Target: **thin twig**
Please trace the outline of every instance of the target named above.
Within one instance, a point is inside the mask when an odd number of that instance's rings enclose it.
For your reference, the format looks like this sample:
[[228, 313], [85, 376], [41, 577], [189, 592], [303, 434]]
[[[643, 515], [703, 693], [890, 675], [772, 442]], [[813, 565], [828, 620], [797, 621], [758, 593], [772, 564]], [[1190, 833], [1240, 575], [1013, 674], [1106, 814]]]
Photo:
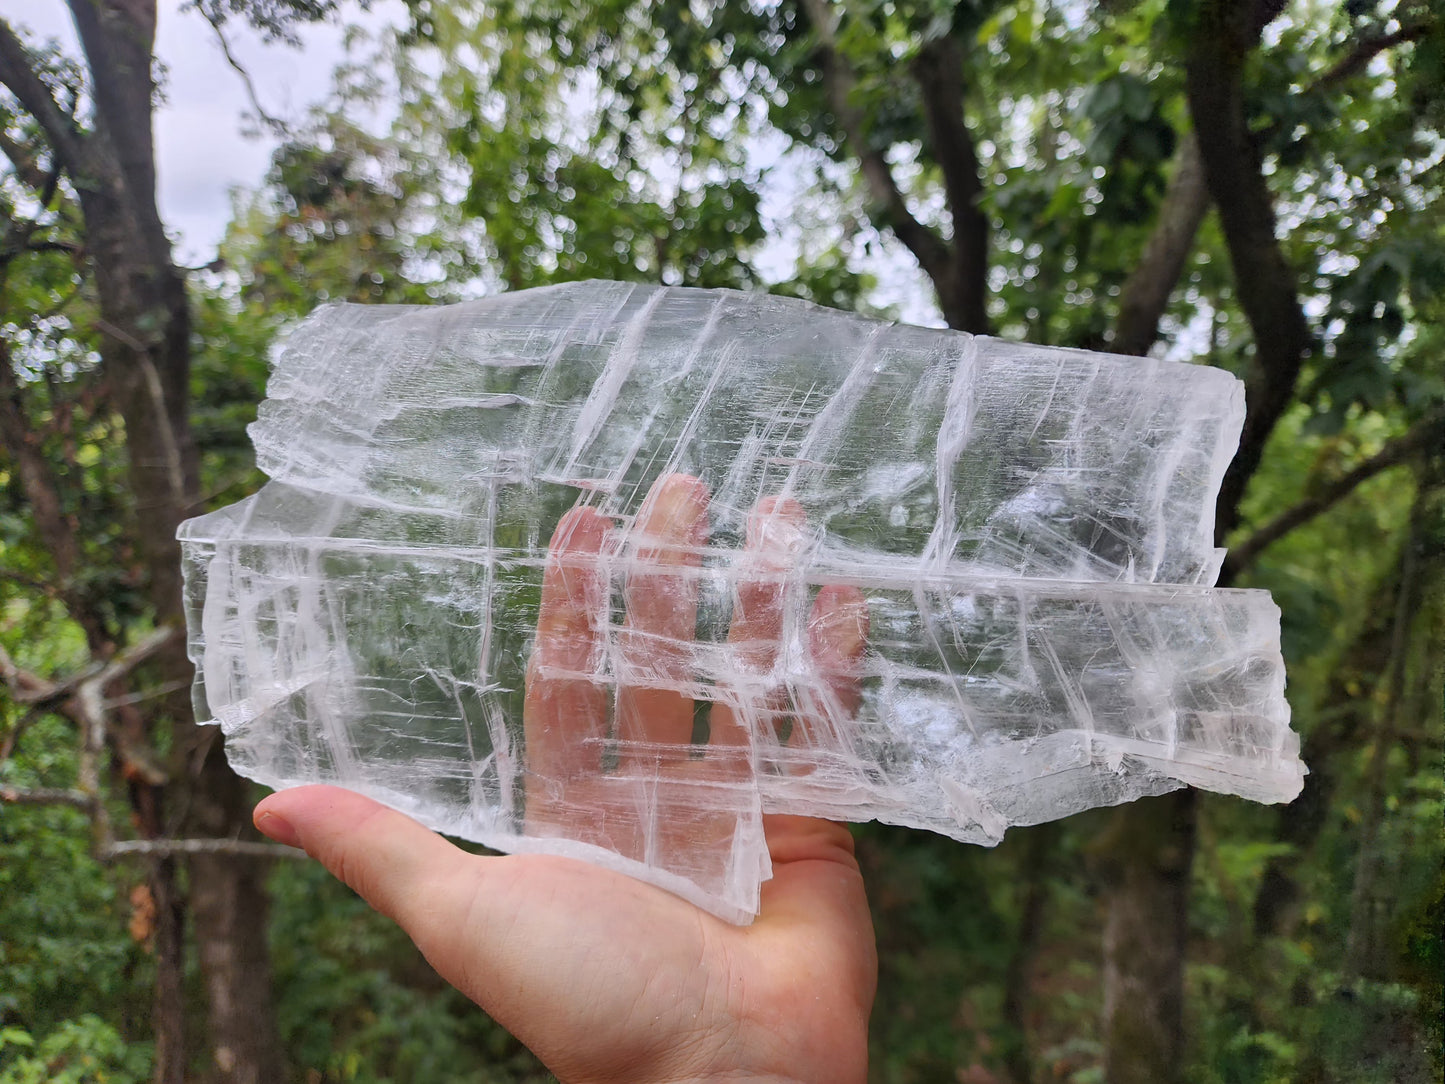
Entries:
[[25, 731], [39, 718], [46, 712], [42, 706], [32, 706], [5, 734], [3, 740], [0, 740], [0, 765], [11, 757]]
[[99, 331], [112, 337], [134, 350], [143, 354], [147, 351], [146, 345], [128, 332], [100, 317], [96, 317], [92, 321], [93, 326]]
[[287, 124], [271, 114], [261, 105], [257, 91], [248, 71], [237, 59], [232, 52], [220, 21], [209, 12], [204, 4], [197, 3], [194, 7], [211, 26], [225, 58], [228, 63], [240, 77], [257, 118], [262, 123], [277, 137], [285, 137], [289, 131]]
[[1346, 473], [1321, 486], [1309, 497], [1281, 513], [1231, 549], [1224, 563], [1225, 575], [1230, 579], [1252, 565], [1263, 550], [1287, 534], [1335, 506], [1364, 482], [1385, 470], [1408, 461], [1418, 453], [1425, 453], [1445, 442], [1445, 411], [1437, 411], [1424, 418], [1404, 434], [1386, 442], [1379, 452], [1363, 461]]
[[189, 680], [177, 680], [132, 694], [110, 699], [104, 701], [103, 706], [107, 710], [139, 703], [152, 699], [164, 696], [170, 693], [191, 687], [193, 683]]
[[21, 805], [66, 805], [75, 807], [91, 813], [97, 801], [83, 790], [56, 788], [17, 788], [0, 786], [0, 802]]
[[167, 856], [180, 854], [193, 855], [223, 855], [252, 858], [282, 858], [303, 859], [308, 856], [303, 851], [282, 845], [229, 839], [156, 839], [152, 840], [132, 840], [113, 842], [99, 849], [96, 856], [102, 860], [128, 857]]

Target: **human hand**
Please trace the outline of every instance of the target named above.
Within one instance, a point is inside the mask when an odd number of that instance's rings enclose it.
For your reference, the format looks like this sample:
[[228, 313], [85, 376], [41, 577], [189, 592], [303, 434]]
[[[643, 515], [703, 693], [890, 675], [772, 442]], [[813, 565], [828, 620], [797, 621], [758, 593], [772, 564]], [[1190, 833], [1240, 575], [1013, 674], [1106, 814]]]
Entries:
[[[346, 790], [318, 785], [271, 795], [256, 808], [256, 827], [275, 840], [303, 848], [409, 934], [436, 970], [526, 1044], [566, 1084], [609, 1081], [862, 1081], [866, 1074], [866, 1033], [876, 980], [876, 957], [869, 914], [850, 834], [841, 824], [789, 815], [763, 818], [774, 876], [763, 885], [760, 917], [749, 927], [733, 926], [656, 887], [571, 859], [534, 855], [472, 857], [400, 813]], [[586, 625], [586, 557], [602, 547], [606, 523], [596, 511], [578, 508], [559, 523], [545, 575], [537, 645], [529, 674], [525, 725], [529, 755], [564, 765], [581, 743], [561, 740], [604, 725], [603, 692], [581, 681], [547, 676], [547, 668], [576, 671], [596, 632]], [[852, 589], [824, 588], [808, 624], [814, 661], [845, 703], [856, 695], [849, 675], [866, 635], [866, 606]], [[652, 556], [659, 567], [686, 562], [705, 522], [706, 490], [695, 480], [673, 474], [656, 484], [638, 519], [643, 536], [660, 540]], [[671, 665], [661, 644], [691, 636], [693, 614], [665, 571], [630, 585], [627, 600], [634, 647], [654, 670]], [[619, 689], [617, 726], [621, 736], [687, 744], [692, 728], [692, 703], [662, 689]], [[729, 640], [766, 666], [767, 643], [780, 635], [780, 594], [761, 580], [742, 584]], [[755, 513], [748, 545], [755, 560], [768, 561], [769, 524], [801, 520], [792, 502], [765, 501]], [[714, 707], [710, 743], [722, 747], [747, 741], [739, 725], [721, 705]], [[605, 830], [606, 842], [625, 854], [634, 827], [622, 821]], [[556, 811], [540, 793], [528, 796], [528, 820], [543, 822]], [[572, 784], [565, 805], [587, 798]]]

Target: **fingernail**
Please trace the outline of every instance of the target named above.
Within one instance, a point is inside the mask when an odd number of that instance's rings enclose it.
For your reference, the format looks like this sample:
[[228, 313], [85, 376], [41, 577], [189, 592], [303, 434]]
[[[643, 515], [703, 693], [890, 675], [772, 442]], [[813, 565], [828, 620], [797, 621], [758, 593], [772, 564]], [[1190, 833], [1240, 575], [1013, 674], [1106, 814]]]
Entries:
[[793, 498], [767, 497], [761, 500], [747, 522], [747, 549], [778, 559], [794, 558], [802, 547], [806, 522], [806, 515], [801, 505]]
[[866, 599], [856, 588], [845, 585], [826, 585], [820, 589], [809, 625], [810, 634], [822, 645], [842, 659], [857, 660], [865, 650], [869, 629], [869, 611]]
[[302, 847], [296, 832], [292, 825], [285, 819], [274, 813], [267, 811], [259, 813], [254, 822], [258, 830], [271, 839], [284, 845], [298, 848]]
[[705, 522], [708, 492], [707, 486], [698, 479], [687, 475], [671, 475], [658, 486], [653, 513], [661, 532], [672, 533], [685, 537], [692, 533], [699, 521]]

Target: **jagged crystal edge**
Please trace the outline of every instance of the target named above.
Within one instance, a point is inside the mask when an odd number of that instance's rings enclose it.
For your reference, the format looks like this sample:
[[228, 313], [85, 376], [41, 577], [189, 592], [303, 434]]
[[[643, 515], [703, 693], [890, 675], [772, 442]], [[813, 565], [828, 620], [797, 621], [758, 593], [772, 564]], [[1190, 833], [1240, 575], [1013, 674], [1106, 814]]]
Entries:
[[[590, 282], [443, 308], [323, 308], [291, 336], [252, 432], [261, 465], [275, 479], [251, 499], [182, 525], [198, 717], [222, 724], [237, 769], [277, 786], [328, 780], [374, 795], [441, 829], [502, 849], [571, 854], [653, 881], [736, 923], [753, 913], [768, 857], [756, 820], [763, 810], [889, 820], [991, 845], [1005, 829], [1191, 784], [1270, 802], [1293, 798], [1304, 775], [1283, 694], [1277, 611], [1262, 592], [1211, 591], [1223, 553], [1212, 546], [1213, 502], [1243, 421], [1242, 386], [1229, 374], [1194, 366], [1045, 349], [867, 320], [784, 299]], [[642, 496], [658, 475], [680, 469], [711, 484], [711, 536], [690, 576], [705, 603], [687, 680], [668, 687], [745, 716], [752, 739], [743, 765], [713, 752], [641, 751], [695, 777], [693, 786], [612, 769], [613, 813], [644, 825], [643, 861], [587, 843], [588, 826], [549, 825], [576, 840], [522, 834], [525, 786], [556, 786], [525, 762], [517, 715], [548, 537], [561, 514], [580, 500], [611, 518], [624, 541]], [[779, 664], [767, 675], [744, 673], [723, 642], [749, 511], [760, 496], [783, 492], [801, 501], [810, 524], [782, 580], [787, 618]], [[800, 633], [818, 586], [842, 581], [864, 589], [873, 621], [858, 716], [830, 717]], [[718, 802], [727, 854], [668, 852], [660, 824], [681, 793]], [[596, 602], [606, 637], [595, 667], [574, 676], [610, 690], [627, 667], [616, 645], [626, 561], [598, 569], [613, 591]], [[777, 741], [780, 702], [832, 735], [802, 749]]]

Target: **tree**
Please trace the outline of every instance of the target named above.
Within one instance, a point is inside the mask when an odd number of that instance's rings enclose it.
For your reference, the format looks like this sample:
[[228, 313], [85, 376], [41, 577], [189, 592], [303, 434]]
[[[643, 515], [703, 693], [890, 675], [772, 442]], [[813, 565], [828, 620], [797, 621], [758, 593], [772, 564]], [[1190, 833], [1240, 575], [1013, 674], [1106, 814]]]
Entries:
[[[1440, 114], [1442, 24], [1426, 3], [1305, 5], [1233, 0], [1081, 7], [1043, 2], [694, 4], [562, 4], [533, 0], [478, 6], [413, 0], [414, 37], [446, 55], [432, 101], [470, 167], [468, 210], [477, 215], [510, 286], [593, 274], [714, 285], [716, 267], [738, 282], [760, 281], [758, 236], [787, 228], [788, 213], [765, 215], [747, 150], [783, 146], [784, 167], [814, 175], [812, 214], [845, 235], [835, 251], [900, 246], [916, 261], [950, 327], [1133, 353], [1202, 354], [1244, 377], [1249, 411], [1239, 453], [1226, 474], [1217, 512], [1219, 540], [1236, 542], [1228, 583], [1291, 531], [1336, 507], [1368, 479], [1439, 453], [1441, 368], [1416, 348], [1439, 297], [1440, 188], [1429, 135]], [[1109, 1080], [1176, 1080], [1186, 1064], [1182, 1006], [1199, 802], [1185, 792], [1122, 809], [1091, 849], [1106, 890], [1103, 1062]], [[1277, 433], [1288, 418], [1290, 439], [1311, 442], [1322, 454], [1292, 508], [1250, 508], [1249, 497], [1291, 468]], [[676, 257], [678, 241], [696, 246], [702, 261]], [[726, 225], [732, 246], [712, 240], [717, 223]], [[726, 192], [730, 216], [707, 209]]]
[[[1033, 341], [1202, 360], [1234, 370], [1248, 385], [1249, 419], [1217, 508], [1226, 582], [1269, 587], [1282, 604], [1291, 698], [1311, 769], [1301, 801], [1277, 811], [1185, 792], [1018, 833], [992, 854], [886, 828], [864, 828], [859, 849], [875, 891], [884, 973], [875, 1032], [875, 1077], [1037, 1080], [1429, 1079], [1416, 1006], [1439, 1005], [1439, 717], [1445, 578], [1439, 553], [1445, 387], [1445, 230], [1437, 136], [1445, 111], [1445, 27], [1428, 1], [1200, 0], [1083, 6], [1042, 0], [764, 4], [410, 0], [411, 23], [395, 48], [364, 69], [396, 74], [400, 121], [383, 137], [355, 124], [343, 99], [282, 147], [265, 190], [240, 201], [224, 269], [190, 292], [190, 311], [124, 309], [105, 283], [145, 284], [156, 307], [186, 291], [169, 259], [134, 262], [161, 242], [131, 213], [126, 243], [98, 248], [109, 192], [151, 193], [146, 177], [108, 150], [124, 95], [99, 109], [103, 63], [0, 48], [7, 106], [3, 302], [9, 354], [0, 403], [11, 466], [4, 478], [7, 585], [6, 644], [44, 644], [5, 670], [13, 695], [0, 755], [30, 774], [0, 775], [0, 793], [136, 818], [141, 835], [201, 834], [201, 824], [159, 820], [195, 787], [177, 767], [193, 738], [183, 704], [127, 697], [182, 680], [176, 643], [148, 636], [165, 610], [142, 536], [178, 510], [164, 454], [174, 447], [185, 485], [237, 496], [252, 482], [238, 439], [270, 334], [321, 297], [416, 301], [593, 276], [766, 289], [879, 310], [916, 289], [930, 293], [942, 323]], [[349, 940], [325, 923], [342, 950], [316, 962], [287, 954], [282, 994], [336, 1010], [354, 996], [403, 1005], [396, 986], [347, 973]], [[179, 991], [178, 892], [161, 862], [150, 879], [157, 915], [161, 1007]], [[304, 0], [206, 0], [211, 19], [243, 13], [274, 33], [329, 6]], [[289, 891], [283, 929], [326, 917], [310, 884]], [[290, 1021], [285, 1031], [316, 1066], [327, 1032]], [[126, 779], [124, 801], [95, 802], [106, 757]], [[158, 415], [125, 379], [155, 371], [166, 406]], [[62, 727], [90, 737], [61, 758], [37, 752]], [[101, 728], [81, 707], [98, 680], [111, 686]], [[389, 1066], [380, 1038], [333, 1037]], [[178, 1039], [162, 1033], [158, 1071], [172, 1080]], [[83, 170], [52, 143], [95, 146]], [[139, 7], [106, 0], [104, 30]], [[186, 315], [193, 349], [165, 352]], [[425, 1034], [470, 1035], [460, 1017]], [[132, 435], [124, 478], [111, 453]]]
[[[195, 727], [187, 692], [192, 670], [184, 647], [178, 523], [201, 508], [200, 459], [191, 425], [192, 321], [185, 273], [177, 266], [157, 208], [152, 118], [156, 97], [155, 0], [73, 0], [70, 6], [84, 55], [79, 63], [29, 46], [7, 20], [0, 19], [0, 150], [6, 155], [7, 271], [38, 269], [48, 288], [12, 290], [7, 298], [5, 356], [0, 359], [0, 420], [12, 461], [9, 496], [28, 516], [27, 530], [5, 548], [33, 562], [39, 590], [25, 594], [33, 619], [70, 622], [83, 630], [88, 658], [70, 677], [51, 681], [3, 657], [6, 682], [16, 703], [31, 710], [13, 725], [17, 731], [39, 712], [57, 712], [74, 722], [81, 747], [78, 786], [61, 793], [8, 791], [8, 802], [59, 800], [81, 806], [92, 816], [103, 852], [122, 853], [110, 836], [100, 763], [108, 750], [150, 863], [148, 883], [157, 964], [153, 1014], [157, 1081], [180, 1081], [188, 1075], [182, 920], [191, 917], [208, 999], [207, 1074], [224, 1081], [270, 1081], [282, 1073], [270, 998], [263, 866], [236, 858], [246, 845], [230, 844], [249, 826], [247, 789], [225, 763], [215, 730]], [[217, 26], [239, 13], [274, 37], [296, 22], [333, 12], [333, 0], [200, 0], [199, 9]], [[101, 456], [124, 455], [124, 486], [101, 474], [74, 471], [78, 428]], [[131, 679], [143, 673], [154, 694], [132, 695]]]

